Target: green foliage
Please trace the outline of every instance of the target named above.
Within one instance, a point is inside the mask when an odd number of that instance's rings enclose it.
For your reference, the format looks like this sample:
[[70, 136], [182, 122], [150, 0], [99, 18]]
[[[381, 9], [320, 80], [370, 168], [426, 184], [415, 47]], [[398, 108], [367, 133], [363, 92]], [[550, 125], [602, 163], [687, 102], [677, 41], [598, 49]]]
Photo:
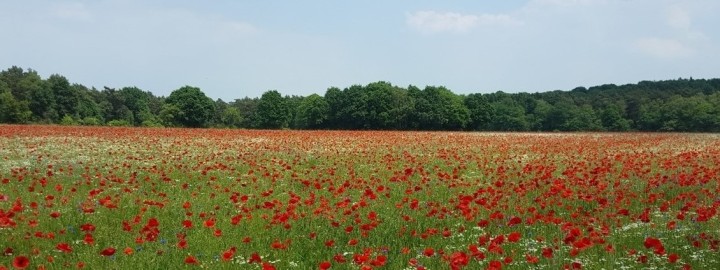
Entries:
[[703, 80], [685, 79], [662, 81], [642, 81], [636, 84], [619, 85], [609, 84], [590, 87], [577, 87], [569, 91], [554, 91], [539, 93], [507, 93], [471, 94], [460, 96], [441, 86], [428, 86], [423, 89], [410, 85], [406, 89], [381, 81], [364, 85], [355, 85], [342, 89], [335, 87], [328, 88], [324, 95], [294, 96], [282, 96], [278, 91], [268, 91], [259, 98], [246, 97], [227, 103], [221, 100], [213, 101], [197, 88], [188, 86], [173, 91], [169, 97], [159, 97], [136, 87], [111, 88], [105, 87], [101, 90], [71, 83], [63, 76], [55, 74], [46, 79], [41, 78], [36, 71], [15, 66], [0, 72], [0, 123], [69, 123], [67, 116], [73, 119], [74, 124], [97, 125], [108, 123], [137, 126], [206, 127], [292, 129], [453, 130], [542, 131], [684, 131], [720, 132], [720, 79]]
[[154, 120], [146, 120], [141, 123], [142, 128], [143, 127], [162, 127], [164, 126], [160, 123]]
[[612, 104], [604, 108], [600, 114], [600, 119], [602, 124], [606, 130], [613, 131], [626, 131], [630, 130], [630, 122], [622, 116], [622, 110], [616, 105]]
[[108, 122], [107, 123], [108, 126], [119, 127], [125, 127], [132, 126], [131, 123], [125, 120], [112, 120]]
[[417, 122], [417, 128], [425, 130], [463, 130], [470, 121], [470, 112], [467, 107], [463, 104], [463, 99], [444, 87], [426, 86], [423, 91], [412, 90], [409, 95], [415, 99], [414, 118]]
[[181, 110], [179, 107], [172, 104], [165, 104], [162, 108], [159, 115], [160, 121], [164, 124], [162, 125], [172, 127], [178, 125], [180, 125], [178, 124], [176, 119], [178, 119], [180, 114], [181, 114]]
[[78, 123], [74, 118], [69, 115], [64, 115], [60, 122], [60, 125], [69, 126], [78, 125]]
[[259, 102], [259, 98], [250, 98], [246, 97], [241, 99], [237, 99], [229, 104], [228, 105], [232, 107], [237, 109], [241, 117], [240, 122], [237, 127], [248, 128], [253, 128], [257, 127], [258, 120], [257, 119], [257, 110]]
[[287, 106], [286, 101], [279, 92], [273, 90], [266, 92], [262, 95], [258, 104], [257, 112], [258, 128], [269, 129], [275, 129], [288, 127], [291, 115], [289, 106]]
[[304, 99], [303, 100], [298, 107], [297, 112], [297, 124], [299, 128], [308, 129], [317, 129], [323, 127], [329, 116], [330, 108], [327, 102], [323, 97], [316, 94], [312, 94]]
[[81, 124], [87, 126], [98, 126], [102, 124], [101, 121], [96, 118], [92, 117], [86, 117], [82, 119]]
[[197, 87], [185, 86], [172, 92], [166, 100], [166, 104], [174, 105], [180, 111], [176, 111], [172, 119], [165, 119], [174, 124], [189, 127], [205, 127], [209, 125], [212, 119], [214, 110], [214, 102], [209, 98]]
[[31, 112], [28, 107], [27, 102], [23, 101], [17, 101], [10, 92], [6, 90], [2, 90], [0, 85], [0, 123], [23, 123], [28, 122], [31, 116]]
[[60, 75], [54, 74], [47, 79], [51, 91], [55, 99], [55, 109], [59, 115], [78, 115], [78, 110], [80, 98], [80, 93], [78, 89], [71, 86], [68, 80], [64, 77]]
[[466, 96], [464, 100], [464, 105], [468, 108], [470, 115], [470, 120], [468, 126], [470, 129], [479, 130], [489, 130], [490, 128], [492, 117], [494, 113], [493, 108], [490, 104], [486, 96], [479, 94], [471, 94]]

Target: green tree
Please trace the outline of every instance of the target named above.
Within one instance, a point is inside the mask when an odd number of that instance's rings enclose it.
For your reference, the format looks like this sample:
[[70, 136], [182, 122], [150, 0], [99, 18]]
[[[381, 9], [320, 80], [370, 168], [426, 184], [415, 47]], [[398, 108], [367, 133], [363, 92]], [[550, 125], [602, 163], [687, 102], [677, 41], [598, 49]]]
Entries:
[[492, 117], [494, 113], [493, 108], [490, 104], [488, 100], [484, 95], [480, 94], [471, 94], [465, 97], [464, 102], [470, 113], [470, 120], [469, 125], [470, 129], [477, 130], [486, 130], [490, 129]]
[[242, 116], [238, 108], [232, 106], [221, 99], [217, 99], [215, 102], [215, 114], [213, 122], [215, 126], [229, 128], [234, 128], [239, 127], [242, 123]]
[[175, 105], [171, 104], [164, 104], [159, 114], [160, 120], [164, 126], [172, 127], [180, 125], [179, 120], [181, 113], [182, 115], [180, 108]]
[[72, 87], [68, 80], [64, 77], [58, 74], [54, 74], [49, 77], [47, 81], [55, 99], [56, 110], [58, 115], [69, 115], [75, 118], [79, 117], [77, 109], [79, 107], [80, 93], [76, 88]]
[[317, 129], [322, 128], [329, 117], [330, 107], [323, 97], [316, 94], [312, 94], [304, 99], [303, 100], [298, 107], [297, 112], [297, 117], [298, 127], [305, 129]]
[[214, 101], [208, 97], [197, 87], [185, 86], [172, 92], [166, 100], [166, 104], [168, 104], [176, 107], [179, 111], [172, 111], [176, 114], [170, 114], [173, 116], [172, 123], [176, 125], [191, 127], [206, 127], [212, 120], [214, 109]]
[[610, 104], [605, 107], [600, 114], [600, 119], [603, 126], [605, 130], [612, 131], [626, 131], [630, 130], [630, 122], [622, 116], [622, 109], [618, 106], [614, 104]]
[[[122, 104], [117, 108], [127, 116], [124, 118], [131, 118], [132, 121], [130, 121], [133, 125], [138, 126], [145, 122], [146, 123], [153, 123], [158, 121], [155, 116], [151, 111], [149, 106], [150, 98], [152, 94], [144, 91], [136, 87], [125, 87], [116, 92], [118, 99]], [[127, 108], [132, 117], [128, 117], [123, 107]]]
[[554, 107], [546, 101], [542, 99], [536, 99], [532, 110], [530, 114], [527, 114], [527, 118], [530, 130], [536, 131], [540, 131], [545, 130], [543, 125], [546, 119]]
[[272, 129], [284, 128], [288, 126], [291, 115], [285, 99], [281, 95], [278, 91], [274, 90], [266, 91], [261, 97], [258, 104], [257, 113], [259, 128]]
[[[25, 78], [27, 73], [21, 68], [16, 66], [11, 66], [13, 67], [7, 69], [0, 72], [0, 81], [4, 81], [10, 92], [16, 100], [20, 101], [24, 101], [29, 100], [30, 96], [30, 89], [25, 88], [20, 82]], [[29, 70], [28, 73], [33, 72], [32, 70]]]
[[6, 83], [0, 80], [0, 123], [24, 123], [30, 120], [32, 114], [28, 107], [27, 101], [19, 101], [15, 99]]
[[241, 121], [238, 127], [247, 128], [256, 128], [260, 125], [257, 116], [257, 110], [259, 102], [259, 98], [252, 98], [246, 97], [241, 99], [237, 99], [229, 104], [231, 106], [237, 109], [241, 116]]
[[444, 87], [426, 86], [424, 90], [420, 91], [409, 91], [410, 95], [415, 99], [414, 117], [418, 122], [418, 128], [426, 130], [459, 130], [464, 129], [470, 120], [470, 112], [467, 107], [463, 104], [463, 99]]
[[342, 90], [336, 87], [331, 87], [326, 90], [326, 92], [324, 96], [324, 100], [328, 103], [329, 108], [328, 119], [325, 126], [329, 128], [342, 128], [344, 122], [342, 118], [344, 117], [343, 112], [343, 108], [345, 107], [345, 103], [344, 94]]
[[578, 109], [576, 105], [568, 100], [560, 100], [559, 102], [555, 103], [545, 119], [543, 126], [545, 130], [550, 131], [572, 131], [572, 126], [571, 128], [570, 122], [573, 118], [578, 112]]
[[565, 125], [564, 130], [571, 131], [599, 131], [603, 129], [602, 124], [600, 120], [596, 115], [593, 109], [590, 105], [586, 104], [577, 109], [572, 117], [568, 121]]
[[91, 118], [100, 119], [102, 114], [100, 108], [95, 101], [91, 95], [91, 91], [83, 85], [77, 84], [73, 84], [72, 86], [79, 95], [77, 113], [79, 119]]
[[530, 127], [527, 121], [524, 107], [508, 96], [506, 96], [500, 100], [491, 104], [495, 113], [492, 119], [492, 126], [493, 130], [502, 131], [527, 131]]
[[365, 88], [366, 101], [367, 114], [367, 118], [365, 122], [365, 128], [374, 129], [405, 129], [408, 127], [407, 123], [414, 107], [414, 103], [408, 94], [407, 90], [394, 86], [387, 82], [381, 81], [369, 84]]

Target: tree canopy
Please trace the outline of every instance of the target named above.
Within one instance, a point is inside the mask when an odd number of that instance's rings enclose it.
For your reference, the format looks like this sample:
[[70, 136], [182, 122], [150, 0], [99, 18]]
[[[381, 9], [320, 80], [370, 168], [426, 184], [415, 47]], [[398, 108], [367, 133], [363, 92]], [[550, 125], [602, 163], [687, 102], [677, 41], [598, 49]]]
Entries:
[[132, 86], [117, 89], [106, 87], [100, 90], [73, 83], [62, 75], [54, 74], [43, 80], [36, 71], [14, 66], [0, 72], [0, 123], [22, 124], [27, 123], [72, 124], [122, 126], [165, 126], [186, 127], [326, 129], [405, 130], [551, 131], [651, 131], [720, 132], [720, 79], [682, 79], [659, 81], [641, 81], [636, 84], [616, 85], [612, 84], [536, 93], [478, 93], [459, 95], [442, 86], [427, 86], [422, 89], [413, 85], [402, 87], [383, 81], [343, 88], [329, 87], [323, 95], [285, 96], [276, 90], [267, 91], [259, 98], [244, 97], [227, 102], [220, 99], [213, 101], [197, 87], [185, 86], [175, 90], [167, 97], [156, 96], [151, 92]]
[[166, 120], [170, 121], [173, 125], [177, 125], [189, 127], [205, 127], [209, 125], [212, 119], [214, 112], [214, 101], [208, 97], [197, 87], [185, 86], [172, 92], [165, 101], [166, 105], [176, 112]]

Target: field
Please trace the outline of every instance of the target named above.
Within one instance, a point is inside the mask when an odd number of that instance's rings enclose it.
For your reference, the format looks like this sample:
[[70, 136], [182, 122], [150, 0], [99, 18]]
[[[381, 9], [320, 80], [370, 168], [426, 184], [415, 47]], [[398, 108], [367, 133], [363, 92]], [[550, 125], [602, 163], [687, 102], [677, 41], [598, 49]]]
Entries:
[[720, 136], [711, 134], [489, 133], [212, 130], [26, 126], [0, 126], [0, 269], [26, 268], [31, 269], [182, 269], [189, 268], [250, 269], [608, 269], [720, 269], [720, 219], [716, 213], [720, 203]]

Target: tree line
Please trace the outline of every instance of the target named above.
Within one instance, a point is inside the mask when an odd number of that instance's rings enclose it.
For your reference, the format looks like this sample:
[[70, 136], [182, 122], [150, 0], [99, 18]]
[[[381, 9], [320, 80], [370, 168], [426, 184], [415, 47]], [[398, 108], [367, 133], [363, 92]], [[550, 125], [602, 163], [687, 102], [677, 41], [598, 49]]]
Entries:
[[555, 91], [536, 93], [507, 93], [500, 91], [494, 93], [458, 95], [443, 86], [401, 87], [383, 81], [343, 88], [331, 87], [322, 95], [284, 96], [276, 90], [267, 91], [258, 98], [247, 97], [228, 102], [209, 98], [198, 87], [184, 86], [165, 97], [134, 87], [96, 89], [69, 82], [63, 75], [54, 74], [43, 80], [34, 70], [14, 66], [0, 72], [0, 123], [39, 123], [43, 124], [178, 127], [200, 127], [278, 129], [429, 130], [526, 131], [677, 131], [720, 132], [720, 79], [683, 79], [660, 81], [642, 81], [636, 84], [617, 85], [609, 84], [587, 88], [580, 87], [567, 91]]

